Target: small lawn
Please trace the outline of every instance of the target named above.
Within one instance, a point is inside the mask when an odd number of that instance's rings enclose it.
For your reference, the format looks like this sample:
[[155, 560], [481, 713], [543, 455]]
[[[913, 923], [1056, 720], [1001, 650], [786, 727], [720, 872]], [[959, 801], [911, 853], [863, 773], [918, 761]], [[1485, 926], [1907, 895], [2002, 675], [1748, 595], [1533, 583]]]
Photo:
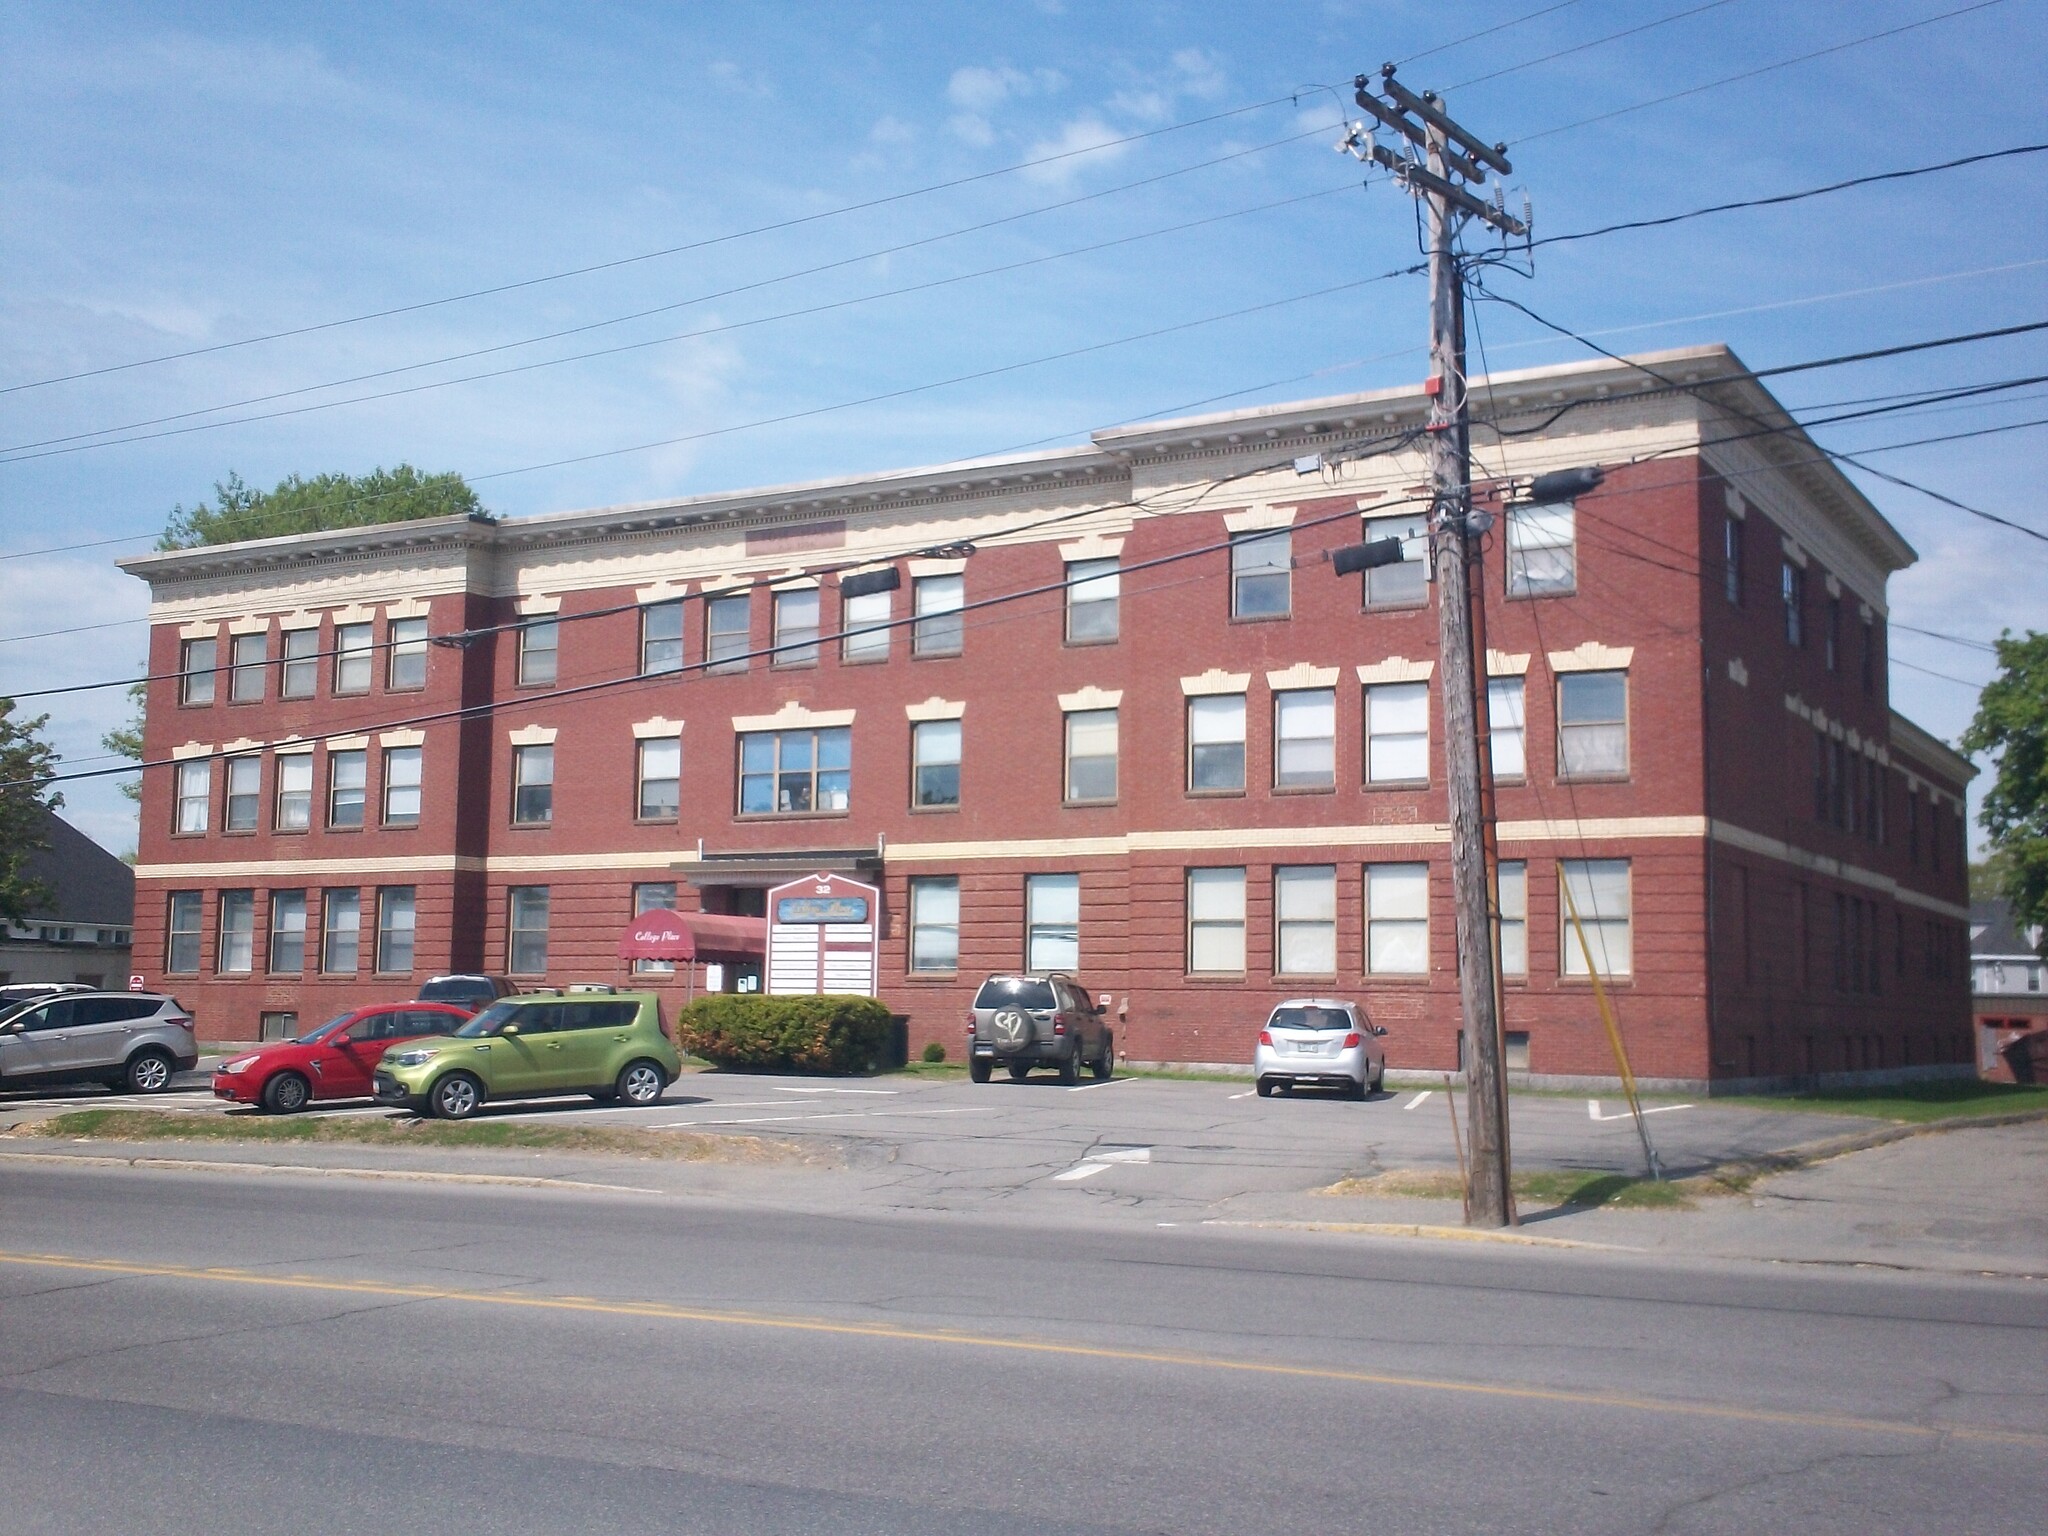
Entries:
[[[1651, 1209], [1680, 1210], [1690, 1208], [1693, 1194], [1708, 1192], [1692, 1186], [1691, 1182], [1655, 1181], [1630, 1175], [1567, 1170], [1539, 1170], [1515, 1174], [1513, 1182], [1519, 1204], [1526, 1210], [1548, 1207]], [[1345, 1179], [1321, 1192], [1328, 1195], [1358, 1198], [1460, 1200], [1463, 1193], [1458, 1175], [1448, 1172], [1393, 1171], [1371, 1177]]]
[[2048, 1109], [2048, 1087], [1961, 1080], [1885, 1087], [1832, 1089], [1782, 1095], [1716, 1098], [1706, 1101], [1715, 1106], [1742, 1105], [1767, 1109], [1792, 1109], [1861, 1115], [1910, 1123], [1926, 1123], [1949, 1118]]

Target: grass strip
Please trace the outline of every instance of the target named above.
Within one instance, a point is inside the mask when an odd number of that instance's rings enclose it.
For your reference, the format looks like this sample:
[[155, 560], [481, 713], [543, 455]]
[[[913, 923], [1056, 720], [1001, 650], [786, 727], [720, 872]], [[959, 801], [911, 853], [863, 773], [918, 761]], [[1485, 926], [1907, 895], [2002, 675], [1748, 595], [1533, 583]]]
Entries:
[[[1691, 1209], [1697, 1196], [1716, 1191], [1705, 1188], [1712, 1180], [1654, 1181], [1629, 1175], [1565, 1170], [1536, 1170], [1515, 1174], [1512, 1185], [1519, 1200], [1535, 1205], [1587, 1209], [1605, 1206], [1619, 1209]], [[1463, 1194], [1459, 1176], [1452, 1172], [1396, 1171], [1365, 1177], [1345, 1178], [1319, 1192], [1330, 1196], [1393, 1199], [1459, 1200]]]
[[1918, 1125], [1963, 1116], [2048, 1110], [2048, 1087], [1959, 1080], [1882, 1087], [1829, 1089], [1781, 1095], [1717, 1097], [1710, 1100], [1712, 1106], [1737, 1105], [1756, 1108], [1854, 1114]]
[[681, 1161], [765, 1164], [818, 1162], [821, 1158], [792, 1143], [761, 1138], [615, 1126], [526, 1125], [511, 1119], [453, 1122], [360, 1116], [341, 1117], [312, 1115], [277, 1117], [248, 1114], [186, 1114], [146, 1110], [92, 1109], [62, 1114], [17, 1126], [11, 1136], [144, 1142], [163, 1141], [280, 1144], [341, 1144], [395, 1147], [535, 1150]]

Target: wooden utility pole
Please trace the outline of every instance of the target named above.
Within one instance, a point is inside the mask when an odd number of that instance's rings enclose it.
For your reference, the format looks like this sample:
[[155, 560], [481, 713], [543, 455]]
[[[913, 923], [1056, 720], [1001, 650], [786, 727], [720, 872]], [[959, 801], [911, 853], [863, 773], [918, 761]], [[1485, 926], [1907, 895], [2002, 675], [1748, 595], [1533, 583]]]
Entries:
[[1485, 678], [1484, 657], [1475, 655], [1473, 600], [1485, 590], [1474, 569], [1480, 553], [1471, 500], [1463, 279], [1456, 239], [1465, 222], [1476, 219], [1507, 235], [1525, 235], [1528, 226], [1466, 188], [1483, 186], [1488, 167], [1504, 176], [1513, 172], [1501, 145], [1488, 146], [1447, 116], [1434, 94], [1416, 95], [1399, 83], [1392, 64], [1383, 67], [1376, 95], [1366, 75], [1355, 80], [1355, 101], [1410, 146], [1400, 155], [1381, 146], [1360, 126], [1346, 143], [1393, 174], [1426, 205], [1431, 293], [1429, 433], [1432, 493], [1431, 544], [1440, 623], [1440, 670], [1449, 805], [1458, 969], [1465, 1048], [1471, 1152], [1468, 1180], [1468, 1221], [1485, 1226], [1509, 1226], [1515, 1219], [1509, 1180], [1508, 1120], [1497, 975], [1496, 904], [1484, 806], [1479, 722]]

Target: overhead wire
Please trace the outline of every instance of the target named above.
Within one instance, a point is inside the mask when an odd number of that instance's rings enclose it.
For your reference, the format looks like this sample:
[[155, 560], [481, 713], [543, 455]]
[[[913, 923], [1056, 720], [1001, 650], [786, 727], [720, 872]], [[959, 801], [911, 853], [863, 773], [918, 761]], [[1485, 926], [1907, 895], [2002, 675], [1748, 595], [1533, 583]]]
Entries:
[[1512, 28], [1578, 4], [1582, 0], [1553, 0], [1553, 2], [1528, 13], [1407, 56], [1399, 62], [1402, 67]]
[[1706, 0], [1700, 4], [1590, 40], [1570, 45], [1547, 54], [1472, 77], [1444, 88], [1444, 94], [1501, 78], [1566, 57], [1601, 47], [1607, 44], [1650, 31], [1734, 2], [1734, 0]]

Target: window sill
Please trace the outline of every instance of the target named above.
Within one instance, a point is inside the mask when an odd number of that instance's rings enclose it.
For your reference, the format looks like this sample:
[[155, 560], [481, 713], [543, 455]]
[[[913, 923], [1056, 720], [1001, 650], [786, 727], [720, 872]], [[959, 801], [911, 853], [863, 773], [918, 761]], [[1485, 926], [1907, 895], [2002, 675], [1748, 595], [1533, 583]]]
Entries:
[[851, 809], [818, 811], [753, 813], [736, 812], [733, 820], [744, 823], [773, 823], [795, 821], [837, 820], [851, 818]]
[[770, 671], [790, 671], [813, 670], [819, 668], [820, 662], [815, 659], [797, 661], [771, 660], [770, 665]]
[[424, 693], [428, 690], [425, 684], [420, 685], [388, 686], [385, 691], [388, 694], [419, 694]]
[[1376, 604], [1368, 603], [1361, 606], [1360, 612], [1368, 614], [1405, 612], [1409, 613], [1424, 612], [1429, 608], [1428, 601], [1417, 602], [1387, 603]]
[[1249, 974], [1244, 972], [1228, 973], [1191, 973], [1184, 973], [1184, 984], [1206, 986], [1242, 986], [1250, 980]]
[[1232, 614], [1228, 622], [1232, 624], [1253, 624], [1286, 622], [1292, 619], [1291, 610], [1284, 613], [1253, 615]]
[[1426, 778], [1413, 780], [1366, 780], [1361, 787], [1367, 792], [1382, 791], [1422, 791], [1431, 788], [1432, 781]]
[[552, 682], [535, 682], [521, 681], [514, 684], [515, 691], [539, 691], [553, 688], [557, 685]]
[[372, 691], [369, 687], [358, 689], [333, 689], [332, 697], [343, 698], [368, 697]]
[[1184, 792], [1186, 797], [1192, 799], [1243, 799], [1247, 792], [1243, 786], [1225, 789], [1220, 788], [1208, 789], [1190, 788]]
[[224, 837], [250, 837], [256, 835], [257, 827], [235, 828], [223, 827], [220, 835]]
[[1091, 809], [1114, 808], [1119, 802], [1113, 798], [1094, 800], [1063, 800], [1062, 809]]
[[[1555, 979], [1560, 987], [1591, 992], [1593, 988], [1592, 978], [1580, 975], [1560, 975]], [[1603, 986], [1609, 988], [1632, 988], [1635, 978], [1631, 975], [1617, 977], [1601, 976], [1600, 981]]]
[[351, 835], [360, 833], [365, 830], [360, 824], [350, 825], [335, 825], [331, 823], [322, 830], [332, 835]]
[[958, 982], [959, 974], [956, 970], [943, 972], [905, 972], [905, 980], [910, 983], [944, 984]]
[[544, 832], [552, 829], [552, 820], [543, 822], [512, 822], [508, 824], [509, 830], [517, 832]]
[[1363, 979], [1375, 985], [1402, 988], [1425, 988], [1433, 984], [1433, 978], [1427, 973], [1414, 973], [1410, 972], [1394, 973], [1367, 971]]
[[1090, 648], [1114, 645], [1120, 643], [1121, 635], [1104, 637], [1086, 638], [1065, 637], [1063, 643], [1066, 648]]
[[281, 692], [278, 698], [280, 702], [303, 702], [315, 699], [318, 695], [312, 692], [298, 693], [287, 693]]
[[307, 827], [276, 827], [272, 829], [272, 836], [285, 837], [300, 837], [309, 836], [311, 829]]
[[1628, 783], [1632, 776], [1629, 772], [1568, 775], [1561, 773], [1557, 776], [1557, 784], [1570, 785]]
[[1334, 782], [1328, 784], [1314, 785], [1273, 785], [1270, 792], [1276, 797], [1312, 795], [1333, 795], [1336, 791], [1336, 786]]
[[912, 804], [908, 809], [911, 815], [935, 815], [958, 814], [961, 808], [958, 803], [943, 805], [922, 805]]
[[213, 700], [199, 701], [180, 700], [178, 707], [183, 710], [191, 710], [210, 709], [215, 706]]
[[891, 658], [888, 654], [875, 655], [851, 656], [842, 654], [839, 664], [844, 667], [879, 665], [886, 664]]
[[168, 834], [173, 840], [202, 840], [211, 835], [208, 831], [174, 831]]
[[1313, 984], [1317, 985], [1334, 984], [1340, 980], [1339, 974], [1335, 972], [1327, 973], [1273, 973], [1269, 980], [1276, 985]]
[[679, 815], [674, 816], [636, 817], [632, 823], [636, 826], [672, 826], [679, 825]]
[[231, 698], [228, 702], [229, 708], [236, 708], [257, 706], [267, 702], [263, 697], [252, 699], [239, 699]]
[[380, 829], [386, 831], [417, 831], [421, 823], [417, 820], [408, 820], [406, 821], [385, 821], [380, 824]]
[[958, 659], [963, 653], [961, 649], [942, 651], [924, 651], [912, 650], [911, 659], [917, 661]]
[[1511, 602], [1532, 601], [1559, 598], [1569, 598], [1577, 595], [1576, 585], [1567, 589], [1563, 588], [1538, 592], [1518, 592], [1509, 591], [1506, 595], [1506, 600]]

